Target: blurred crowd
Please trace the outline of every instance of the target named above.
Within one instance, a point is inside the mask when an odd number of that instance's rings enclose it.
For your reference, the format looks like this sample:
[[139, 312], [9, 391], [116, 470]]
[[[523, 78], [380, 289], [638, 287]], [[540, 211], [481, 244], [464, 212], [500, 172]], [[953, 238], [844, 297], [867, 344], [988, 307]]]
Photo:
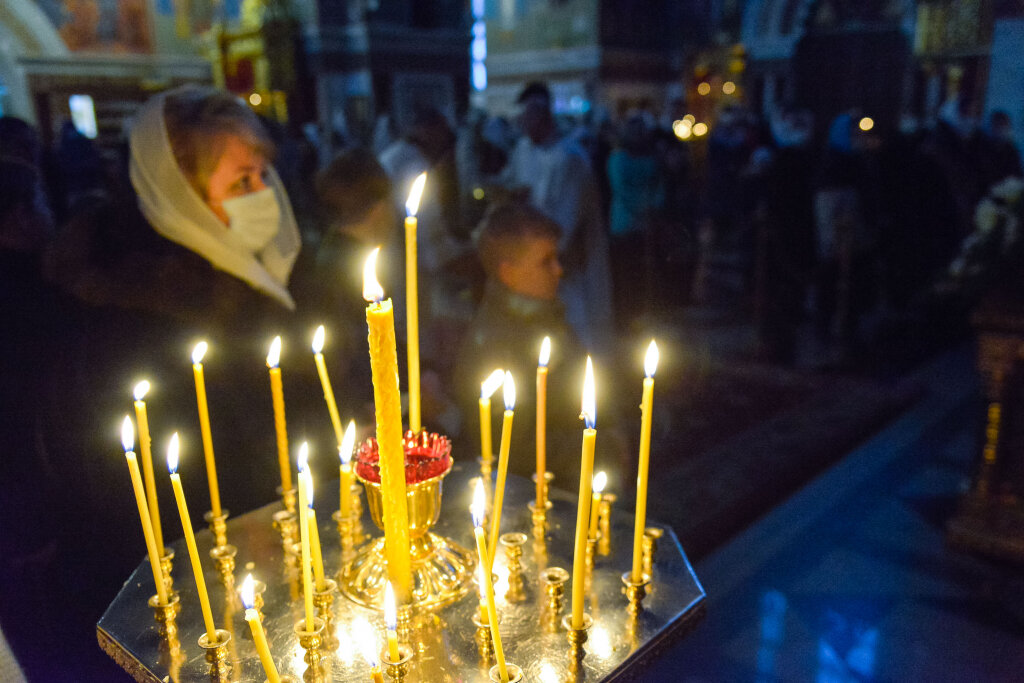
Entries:
[[[312, 467], [326, 478], [336, 471], [330, 429], [309, 350], [313, 327], [323, 322], [328, 332], [327, 358], [342, 411], [373, 433], [361, 267], [371, 248], [382, 246], [378, 277], [396, 304], [400, 357], [404, 360], [405, 247], [402, 220], [412, 179], [425, 170], [429, 178], [418, 211], [419, 288], [424, 425], [451, 435], [462, 454], [478, 452], [476, 403], [480, 383], [495, 367], [512, 368], [520, 387], [512, 470], [527, 475], [532, 467], [532, 380], [542, 337], [554, 339], [550, 386], [565, 396], [548, 400], [551, 462], [558, 486], [572, 490], [579, 431], [576, 409], [585, 353], [610, 360], [623, 333], [640, 332], [650, 317], [716, 299], [726, 269], [757, 328], [756, 356], [778, 364], [796, 361], [800, 328], [810, 324], [821, 347], [855, 356], [878, 318], [915, 316], [928, 307], [931, 287], [971, 230], [975, 206], [991, 185], [1022, 170], [1006, 113], [996, 112], [980, 127], [953, 101], [927, 126], [909, 119], [886, 131], [851, 110], [826, 123], [797, 108], [760, 116], [735, 105], [720, 112], [703, 139], [681, 140], [671, 118], [640, 109], [620, 116], [558, 116], [548, 87], [535, 82], [522, 90], [514, 119], [474, 111], [459, 123], [426, 106], [399, 132], [382, 116], [370, 141], [308, 125], [298, 132], [258, 118], [234, 97], [207, 88], [185, 87], [155, 97], [139, 111], [118, 148], [99, 148], [67, 122], [50, 150], [33, 127], [9, 116], [0, 120], [0, 238], [3, 364], [0, 617], [5, 626], [22, 601], [47, 585], [53, 572], [122, 532], [136, 534], [116, 434], [136, 380], [153, 381], [154, 454], [172, 429], [181, 429], [194, 464], [199, 450], [188, 351], [200, 337], [212, 343], [207, 372], [213, 428], [226, 506], [242, 511], [274, 499], [272, 415], [263, 358], [272, 336], [283, 335], [289, 436], [321, 445]], [[616, 417], [636, 400], [610, 388], [601, 393], [606, 467], [626, 474], [633, 446], [614, 429]], [[141, 542], [93, 575], [99, 605], [110, 599], [110, 575], [123, 577], [141, 552]], [[205, 489], [202, 468], [182, 464], [186, 485], [199, 499]], [[616, 385], [614, 363], [608, 362], [604, 387]]]

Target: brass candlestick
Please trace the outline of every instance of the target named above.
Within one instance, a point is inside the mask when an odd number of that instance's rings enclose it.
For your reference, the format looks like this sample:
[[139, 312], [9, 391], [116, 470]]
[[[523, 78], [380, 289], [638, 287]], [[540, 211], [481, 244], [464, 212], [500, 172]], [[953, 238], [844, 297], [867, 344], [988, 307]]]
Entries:
[[385, 668], [385, 672], [388, 677], [395, 681], [402, 681], [409, 671], [410, 667], [410, 663], [414, 655], [414, 651], [410, 646], [403, 644], [398, 645], [400, 658], [396, 661], [390, 659], [390, 655], [386, 647], [381, 656], [381, 662]]
[[601, 498], [598, 511], [598, 524], [600, 536], [597, 549], [599, 554], [603, 556], [609, 555], [611, 550], [610, 541], [610, 519], [612, 506], [618, 497], [613, 493], [604, 493]]
[[230, 675], [231, 667], [228, 661], [228, 644], [231, 639], [231, 634], [223, 629], [216, 629], [216, 642], [211, 642], [205, 632], [198, 640], [199, 646], [206, 652], [205, 659], [210, 665], [210, 680], [214, 683], [228, 683]]
[[235, 566], [235, 558], [237, 554], [237, 548], [229, 544], [215, 547], [210, 550], [210, 556], [213, 560], [222, 582], [226, 586], [233, 587], [234, 583], [233, 573]]
[[576, 672], [581, 668], [586, 652], [583, 646], [587, 640], [589, 630], [593, 624], [593, 620], [589, 614], [584, 614], [582, 627], [577, 629], [572, 627], [572, 619], [571, 615], [566, 615], [562, 620], [562, 626], [566, 631], [569, 644], [569, 667], [571, 671]]
[[215, 516], [211, 510], [204, 514], [204, 518], [215, 538], [215, 546], [227, 546], [226, 529], [226, 520], [229, 514], [227, 510], [222, 510], [222, 514]]
[[[506, 670], [508, 677], [509, 683], [519, 683], [524, 680], [522, 670], [519, 666], [510, 663], [506, 661]], [[498, 665], [494, 665], [488, 672], [490, 681], [494, 683], [502, 683], [500, 668]]]
[[[284, 558], [287, 566], [292, 569], [299, 570], [301, 565], [301, 543], [297, 541], [291, 545], [290, 551], [285, 553]], [[299, 572], [300, 583], [301, 585], [301, 572]]]
[[305, 630], [305, 620], [300, 621], [295, 624], [294, 629], [300, 645], [306, 651], [303, 659], [307, 666], [302, 679], [307, 683], [321, 683], [325, 680], [322, 663], [323, 657], [321, 650], [323, 642], [324, 623], [322, 619], [314, 617], [314, 630], [310, 631]]
[[523, 546], [527, 540], [526, 534], [518, 532], [510, 532], [501, 535], [498, 540], [504, 548], [509, 572], [508, 583], [508, 590], [505, 597], [508, 602], [521, 602], [525, 600], [524, 584], [521, 560], [523, 553]]
[[585, 549], [585, 571], [586, 569], [588, 579], [593, 572], [599, 532], [594, 535], [588, 536]]
[[154, 610], [154, 618], [158, 625], [158, 631], [161, 637], [170, 640], [176, 638], [177, 631], [176, 618], [180, 610], [180, 599], [178, 594], [174, 593], [168, 595], [168, 601], [166, 605], [159, 604], [159, 595], [152, 596], [148, 601], [149, 606]]
[[472, 621], [476, 628], [474, 639], [478, 647], [481, 662], [485, 664], [489, 663], [493, 660], [495, 655], [492, 637], [488, 620], [481, 618], [480, 609], [472, 616]]
[[332, 626], [333, 620], [332, 607], [337, 589], [337, 584], [333, 579], [325, 578], [323, 590], [313, 590], [313, 600], [318, 616], [324, 623], [323, 636], [323, 647], [327, 650], [332, 651], [337, 649], [340, 643], [334, 633]]
[[173, 586], [173, 578], [172, 573], [173, 565], [173, 561], [175, 554], [173, 549], [165, 547], [164, 551], [159, 560], [164, 583], [168, 597], [175, 593]]
[[346, 517], [342, 516], [340, 510], [332, 513], [332, 518], [336, 523], [342, 550], [343, 561], [351, 559], [352, 552], [355, 547], [360, 545], [365, 541], [366, 537], [363, 531], [361, 521], [361, 513], [353, 513]]
[[663, 529], [656, 527], [646, 527], [642, 541], [642, 557], [643, 573], [649, 576], [653, 576], [653, 562], [654, 556], [657, 551], [658, 542], [662, 537], [664, 533]]
[[531, 517], [533, 524], [533, 532], [535, 536], [543, 536], [546, 527], [547, 515], [547, 511], [551, 509], [552, 504], [548, 497], [548, 491], [550, 484], [554, 478], [553, 472], [545, 472], [543, 483], [537, 484], [538, 480], [536, 472], [531, 478], [535, 483], [538, 494], [537, 500], [528, 503], [528, 508], [531, 512]]
[[569, 579], [569, 573], [562, 567], [552, 567], [540, 572], [540, 578], [547, 596], [547, 602], [543, 608], [541, 622], [546, 631], [553, 633], [558, 630], [559, 620], [563, 605], [564, 588]]
[[294, 547], [299, 541], [299, 533], [297, 516], [295, 512], [287, 510], [276, 511], [272, 516], [274, 529], [280, 534], [283, 548], [286, 554], [292, 553]]
[[639, 581], [632, 580], [631, 572], [627, 572], [623, 573], [621, 579], [624, 585], [624, 591], [628, 600], [627, 610], [632, 615], [638, 615], [642, 610], [642, 602], [647, 593], [647, 588], [650, 583], [650, 576], [644, 573]]
[[275, 490], [281, 498], [286, 512], [296, 514], [296, 507], [297, 491], [295, 487], [284, 490], [280, 486]]

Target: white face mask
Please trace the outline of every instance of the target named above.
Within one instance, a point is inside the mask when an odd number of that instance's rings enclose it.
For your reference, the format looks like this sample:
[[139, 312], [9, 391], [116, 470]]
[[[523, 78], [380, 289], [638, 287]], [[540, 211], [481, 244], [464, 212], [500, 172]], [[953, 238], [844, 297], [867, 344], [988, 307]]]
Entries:
[[221, 204], [229, 219], [229, 228], [253, 254], [261, 251], [278, 232], [280, 221], [280, 208], [273, 188], [267, 188], [238, 197], [226, 200]]

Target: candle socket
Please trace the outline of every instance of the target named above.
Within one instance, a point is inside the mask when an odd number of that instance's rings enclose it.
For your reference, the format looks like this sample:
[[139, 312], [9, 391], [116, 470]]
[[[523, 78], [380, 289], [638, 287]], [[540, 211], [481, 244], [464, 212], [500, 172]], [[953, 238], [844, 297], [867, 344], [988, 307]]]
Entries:
[[175, 593], [168, 595], [168, 600], [166, 605], [159, 604], [159, 595], [154, 595], [148, 600], [148, 604], [154, 610], [154, 618], [158, 626], [158, 631], [161, 637], [169, 640], [176, 639], [177, 630], [176, 619], [181, 607], [179, 596]]
[[396, 661], [391, 660], [386, 647], [381, 656], [381, 662], [384, 667], [386, 675], [394, 681], [402, 681], [408, 673], [410, 668], [410, 664], [414, 654], [414, 650], [410, 646], [403, 644], [398, 645], [400, 658]]
[[597, 550], [601, 556], [608, 556], [611, 550], [610, 531], [610, 519], [612, 506], [617, 499], [616, 495], [612, 493], [604, 493], [601, 498], [598, 510], [598, 527], [600, 535]]
[[286, 511], [296, 515], [296, 509], [297, 491], [295, 487], [290, 488], [286, 490], [279, 486], [276, 490], [281, 497], [285, 510]]
[[537, 472], [530, 476], [535, 485], [536, 493], [535, 508], [545, 511], [552, 507], [548, 494], [551, 483], [555, 477], [554, 473], [549, 471], [545, 471], [543, 481], [539, 482]]
[[477, 645], [481, 663], [486, 665], [493, 661], [495, 655], [491, 633], [488, 620], [485, 618], [481, 618], [480, 609], [473, 615], [472, 621], [476, 628], [474, 639]]
[[228, 661], [228, 644], [231, 639], [231, 634], [225, 629], [216, 629], [216, 642], [211, 642], [206, 633], [200, 636], [198, 643], [205, 652], [205, 659], [210, 665], [210, 680], [214, 683], [229, 683], [231, 667]]
[[642, 557], [643, 573], [649, 576], [653, 576], [653, 560], [657, 550], [658, 541], [660, 540], [664, 533], [663, 529], [656, 527], [645, 527], [642, 543]]
[[322, 646], [327, 650], [332, 651], [337, 649], [340, 643], [335, 635], [332, 627], [333, 615], [331, 611], [337, 589], [337, 584], [333, 579], [325, 578], [323, 590], [313, 590], [313, 601], [317, 611], [317, 615], [324, 623], [322, 639]]
[[585, 551], [585, 570], [586, 568], [588, 583], [593, 571], [595, 562], [595, 558], [600, 532], [598, 532], [594, 535], [588, 536]]
[[310, 631], [305, 630], [305, 620], [295, 623], [294, 630], [300, 645], [306, 651], [303, 660], [307, 666], [302, 679], [307, 683], [322, 683], [325, 679], [322, 662], [323, 656], [321, 649], [323, 645], [324, 621], [319, 618], [314, 618], [314, 630]]
[[297, 516], [295, 512], [287, 509], [278, 511], [273, 514], [273, 527], [280, 535], [284, 552], [288, 554], [293, 552], [293, 548], [299, 541], [299, 533]]
[[229, 514], [227, 510], [222, 510], [222, 514], [215, 516], [211, 510], [204, 514], [204, 518], [215, 538], [215, 546], [227, 546], [226, 529], [226, 520]]
[[521, 602], [526, 599], [523, 580], [521, 559], [523, 554], [523, 546], [527, 540], [526, 534], [518, 532], [509, 532], [499, 536], [499, 541], [504, 548], [509, 572], [508, 583], [508, 590], [505, 597], [508, 602]]
[[354, 512], [346, 517], [342, 517], [340, 510], [332, 513], [332, 519], [336, 522], [343, 554], [343, 559], [351, 559], [347, 557], [355, 547], [361, 544], [365, 539], [362, 528], [361, 519], [361, 513], [357, 514]]
[[412, 607], [406, 603], [397, 607], [396, 614], [396, 633], [401, 641], [407, 642], [411, 639], [413, 630], [412, 619]]
[[213, 560], [222, 582], [226, 586], [233, 587], [234, 583], [234, 578], [233, 573], [235, 566], [235, 558], [237, 554], [237, 548], [232, 545], [223, 545], [215, 547], [210, 550], [210, 556]]
[[172, 573], [173, 565], [173, 561], [175, 554], [173, 549], [164, 547], [164, 553], [160, 558], [160, 565], [163, 578], [163, 582], [169, 597], [176, 594], [173, 587], [173, 578]]
[[563, 607], [563, 599], [565, 586], [570, 577], [568, 571], [560, 567], [551, 567], [541, 572], [540, 578], [544, 585], [547, 601], [545, 607], [546, 613], [546, 620], [551, 630], [557, 630], [558, 619]]
[[642, 602], [648, 592], [647, 589], [650, 583], [650, 576], [644, 573], [640, 581], [633, 581], [630, 571], [623, 573], [621, 579], [624, 585], [623, 590], [627, 597], [628, 602], [627, 607], [627, 611], [634, 616], [639, 614], [643, 610]]
[[567, 634], [567, 638], [569, 645], [569, 667], [571, 671], [576, 672], [581, 668], [582, 661], [586, 654], [584, 645], [588, 638], [588, 632], [593, 624], [593, 620], [589, 614], [584, 614], [582, 627], [578, 629], [572, 628], [572, 619], [571, 615], [567, 615], [563, 618], [561, 623]]
[[[521, 683], [524, 679], [523, 671], [519, 666], [510, 663], [506, 661], [506, 670], [508, 677], [509, 683]], [[502, 683], [500, 668], [497, 664], [490, 668], [488, 673], [490, 681], [494, 683]]]

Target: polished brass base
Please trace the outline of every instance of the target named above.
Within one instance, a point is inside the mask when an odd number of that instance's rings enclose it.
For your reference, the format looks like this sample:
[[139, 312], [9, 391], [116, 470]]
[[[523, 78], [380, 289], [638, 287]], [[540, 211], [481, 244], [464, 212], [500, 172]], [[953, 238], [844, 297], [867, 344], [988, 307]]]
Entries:
[[307, 683], [323, 683], [325, 676], [322, 662], [324, 657], [322, 651], [324, 629], [325, 625], [322, 619], [314, 617], [314, 631], [305, 631], [305, 620], [295, 623], [294, 630], [300, 645], [306, 651], [303, 660], [307, 666], [302, 679]]
[[204, 514], [204, 518], [215, 538], [215, 546], [223, 546], [227, 545], [226, 530], [226, 521], [229, 515], [228, 510], [223, 510], [220, 515], [215, 516], [212, 511], [208, 511]]
[[333, 579], [325, 578], [323, 590], [313, 590], [313, 601], [317, 611], [317, 615], [324, 623], [322, 648], [330, 652], [337, 649], [340, 643], [334, 633], [332, 608], [337, 590], [337, 584]]
[[381, 657], [381, 662], [388, 677], [395, 681], [402, 681], [409, 671], [410, 667], [410, 663], [414, 655], [414, 649], [404, 644], [399, 644], [398, 648], [400, 657], [397, 661], [391, 660], [386, 648]]
[[583, 626], [578, 629], [572, 628], [572, 615], [567, 615], [562, 619], [562, 626], [566, 631], [569, 644], [569, 665], [571, 671], [576, 671], [582, 666], [582, 661], [586, 654], [584, 646], [588, 638], [588, 632], [593, 624], [592, 617], [588, 614], [583, 614]]
[[499, 536], [499, 541], [505, 549], [506, 560], [509, 573], [508, 578], [508, 589], [505, 596], [506, 600], [512, 603], [521, 602], [526, 599], [522, 569], [521, 559], [523, 554], [523, 547], [527, 540], [526, 534], [519, 532], [509, 532]]
[[167, 604], [163, 605], [159, 604], [159, 596], [155, 595], [150, 598], [148, 603], [154, 612], [154, 618], [158, 626], [158, 631], [161, 637], [167, 639], [175, 639], [177, 632], [176, 618], [180, 610], [181, 605], [179, 596], [173, 593], [168, 596]]
[[550, 567], [541, 573], [541, 581], [543, 582], [548, 599], [546, 606], [547, 610], [557, 616], [560, 614], [563, 607], [563, 602], [564, 588], [570, 577], [569, 573], [566, 569], [559, 567]]
[[631, 572], [627, 572], [623, 573], [621, 579], [624, 585], [623, 590], [627, 597], [628, 601], [627, 610], [630, 614], [635, 615], [639, 614], [642, 610], [642, 602], [648, 593], [647, 589], [650, 583], [650, 575], [643, 574], [641, 580], [637, 581], [632, 580]]
[[[508, 683], [521, 683], [524, 679], [524, 675], [522, 669], [518, 666], [512, 663], [506, 662], [506, 672], [508, 676]], [[495, 665], [489, 669], [489, 680], [493, 683], [503, 683], [499, 666]]]
[[214, 683], [227, 683], [230, 679], [231, 666], [228, 660], [228, 644], [231, 639], [231, 635], [226, 629], [216, 629], [216, 642], [211, 642], [205, 632], [198, 640], [199, 647], [206, 651], [205, 658], [210, 665], [210, 680]]

